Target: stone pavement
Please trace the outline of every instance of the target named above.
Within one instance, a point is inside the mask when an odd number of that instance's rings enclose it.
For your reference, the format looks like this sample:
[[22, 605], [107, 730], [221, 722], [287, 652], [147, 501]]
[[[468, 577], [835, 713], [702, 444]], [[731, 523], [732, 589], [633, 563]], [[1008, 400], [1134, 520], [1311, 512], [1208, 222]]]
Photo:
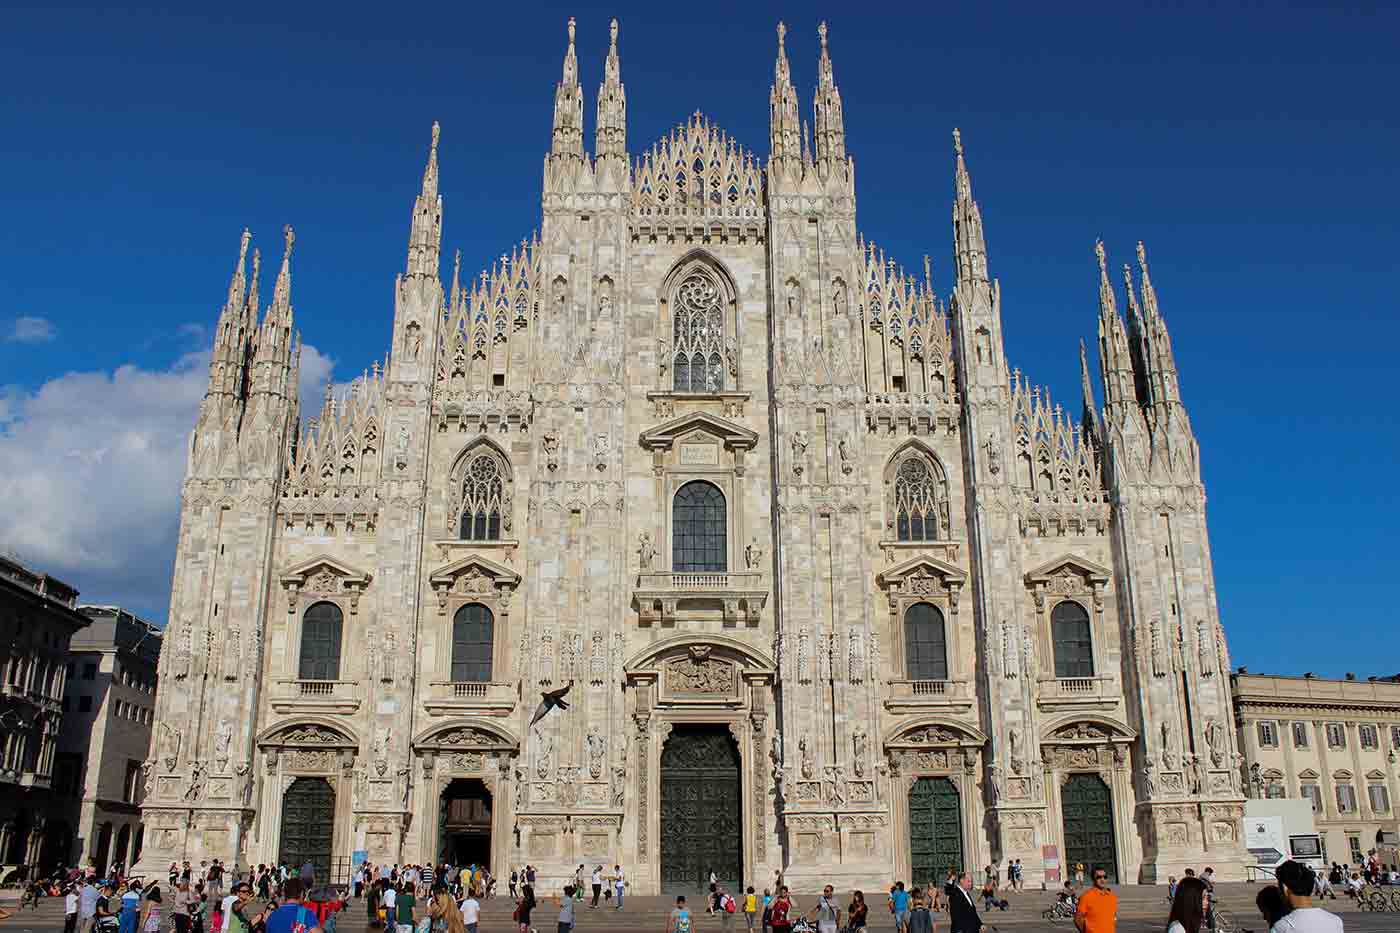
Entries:
[[[674, 898], [652, 897], [628, 897], [623, 911], [602, 907], [595, 911], [582, 906], [577, 912], [576, 933], [663, 933]], [[1121, 900], [1118, 933], [1163, 933], [1167, 911], [1165, 887], [1129, 886], [1117, 889]], [[999, 930], [1033, 931], [1042, 930], [1073, 933], [1072, 923], [1044, 921], [1039, 914], [1054, 900], [1049, 892], [1028, 891], [1009, 895], [1011, 909], [984, 916], [984, 920]], [[63, 927], [62, 902], [57, 898], [46, 900], [37, 911], [27, 911], [0, 923], [2, 933], [58, 933]], [[1224, 884], [1216, 886], [1221, 904], [1235, 916], [1242, 929], [1265, 933], [1265, 927], [1253, 905], [1257, 884]], [[1365, 913], [1356, 910], [1349, 901], [1328, 901], [1325, 906], [1341, 915], [1348, 933], [1397, 933], [1400, 929], [1400, 913]], [[513, 904], [504, 897], [485, 902], [480, 933], [514, 933], [510, 918]], [[367, 933], [363, 901], [356, 901], [338, 918], [337, 933]], [[553, 901], [546, 899], [536, 911], [534, 926], [538, 933], [555, 933]], [[689, 899], [697, 911], [697, 933], [721, 933], [720, 919], [703, 915], [703, 900], [697, 895]], [[871, 933], [893, 933], [893, 925], [882, 903], [873, 899]], [[813, 904], [815, 893], [795, 898], [802, 907]], [[946, 915], [936, 915], [937, 931], [947, 931]], [[734, 926], [741, 933], [746, 929], [741, 915]], [[7, 897], [0, 899], [8, 908], [13, 902]]]

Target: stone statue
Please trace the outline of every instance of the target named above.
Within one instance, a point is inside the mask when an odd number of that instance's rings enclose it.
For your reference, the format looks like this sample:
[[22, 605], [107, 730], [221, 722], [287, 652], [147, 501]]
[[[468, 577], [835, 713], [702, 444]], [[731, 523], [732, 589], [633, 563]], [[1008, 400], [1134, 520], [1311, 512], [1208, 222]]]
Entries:
[[1024, 766], [1022, 755], [1022, 745], [1020, 732], [1013, 727], [1008, 733], [1009, 743], [1009, 760], [1011, 769], [1014, 774], [1021, 774]]
[[220, 771], [223, 767], [227, 762], [233, 733], [232, 724], [225, 718], [219, 722], [215, 735], [215, 760], [220, 763]]
[[539, 779], [547, 779], [552, 770], [553, 737], [536, 728], [535, 737], [537, 750], [536, 767], [536, 773]]
[[801, 774], [804, 779], [810, 780], [814, 772], [814, 764], [812, 751], [808, 740], [805, 736], [799, 740], [800, 764]]
[[625, 802], [626, 780], [626, 767], [620, 764], [613, 767], [612, 796], [612, 806], [617, 809], [623, 809]]
[[853, 468], [853, 454], [851, 437], [849, 433], [843, 433], [838, 442], [838, 453], [841, 463], [841, 469], [844, 474], [848, 474], [852, 472]]
[[868, 737], [864, 731], [857, 730], [853, 736], [853, 768], [856, 778], [864, 777], [866, 765], [866, 759], [868, 748]]
[[997, 765], [989, 765], [987, 768], [987, 788], [989, 797], [989, 801], [992, 806], [996, 806], [1002, 797], [1001, 770]]
[[805, 469], [805, 459], [810, 440], [808, 433], [804, 430], [799, 430], [792, 435], [790, 442], [793, 459], [792, 469], [795, 474], [801, 476]]
[[390, 753], [390, 736], [387, 728], [381, 726], [375, 729], [373, 745], [373, 759], [376, 772], [382, 777], [387, 773]]
[[1220, 767], [1225, 758], [1223, 729], [1218, 720], [1212, 719], [1207, 721], [1205, 728], [1205, 735], [1207, 744], [1210, 750], [1211, 761], [1214, 766]]
[[655, 548], [648, 532], [642, 531], [639, 536], [639, 543], [638, 552], [640, 569], [645, 570], [650, 570], [655, 556]]
[[178, 761], [181, 743], [181, 735], [167, 723], [161, 723], [159, 739], [159, 746], [160, 756], [164, 761], [167, 771], [173, 771]]
[[659, 372], [663, 381], [669, 368], [671, 351], [669, 342], [664, 338], [658, 338], [657, 343], [657, 356]]
[[1143, 779], [1145, 792], [1145, 796], [1149, 799], [1153, 798], [1156, 794], [1155, 766], [1150, 759], [1144, 762], [1143, 771]]
[[406, 326], [405, 355], [406, 362], [416, 362], [420, 355], [422, 344], [422, 338], [420, 329], [416, 322], [411, 322]]
[[745, 560], [747, 569], [752, 570], [759, 569], [760, 565], [762, 561], [764, 552], [756, 537], [745, 547]]
[[729, 374], [733, 377], [737, 377], [738, 367], [738, 355], [736, 343], [732, 337], [725, 340], [725, 351]]
[[195, 760], [192, 764], [189, 784], [183, 797], [188, 801], [194, 801], [198, 799], [203, 787], [203, 767], [201, 762]]
[[1174, 746], [1172, 725], [1170, 720], [1164, 720], [1161, 725], [1162, 747], [1162, 758], [1165, 771], [1176, 771], [1177, 761]]
[[1205, 780], [1204, 767], [1199, 756], [1192, 756], [1189, 765], [1189, 773], [1191, 793], [1196, 794], [1201, 794], [1205, 785]]
[[589, 773], [591, 778], [595, 780], [599, 779], [603, 773], [604, 758], [606, 751], [606, 743], [595, 726], [590, 731], [586, 739], [589, 759]]

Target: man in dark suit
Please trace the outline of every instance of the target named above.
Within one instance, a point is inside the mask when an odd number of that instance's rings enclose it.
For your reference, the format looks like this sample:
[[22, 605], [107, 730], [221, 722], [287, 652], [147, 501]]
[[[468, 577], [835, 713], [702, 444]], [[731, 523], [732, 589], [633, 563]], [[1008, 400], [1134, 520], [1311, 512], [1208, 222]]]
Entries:
[[981, 933], [985, 929], [976, 908], [972, 892], [972, 877], [970, 873], [964, 872], [958, 876], [956, 888], [949, 896], [950, 933]]

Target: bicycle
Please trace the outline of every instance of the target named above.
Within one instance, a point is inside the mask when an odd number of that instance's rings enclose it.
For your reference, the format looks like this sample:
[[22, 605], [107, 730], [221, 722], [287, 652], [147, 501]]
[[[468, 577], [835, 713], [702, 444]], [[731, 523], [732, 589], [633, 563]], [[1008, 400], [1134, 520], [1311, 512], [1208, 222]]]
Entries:
[[1072, 920], [1075, 914], [1075, 906], [1071, 903], [1067, 901], [1059, 901], [1046, 910], [1042, 911], [1042, 919], [1051, 920]]
[[1244, 933], [1232, 914], [1225, 909], [1213, 907], [1214, 933]]
[[1358, 908], [1364, 911], [1384, 912], [1392, 909], [1390, 896], [1378, 887], [1368, 885], [1357, 892], [1356, 896]]

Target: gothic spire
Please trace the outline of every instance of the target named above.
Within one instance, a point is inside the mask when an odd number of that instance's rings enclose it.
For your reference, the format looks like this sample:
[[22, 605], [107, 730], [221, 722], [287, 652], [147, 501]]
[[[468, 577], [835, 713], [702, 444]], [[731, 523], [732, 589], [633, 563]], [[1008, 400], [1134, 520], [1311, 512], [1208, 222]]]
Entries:
[[1085, 342], [1081, 337], [1079, 351], [1081, 371], [1081, 383], [1083, 410], [1081, 419], [1086, 432], [1094, 444], [1100, 443], [1101, 431], [1092, 383], [1087, 358], [1087, 351]]
[[953, 220], [955, 243], [955, 266], [958, 279], [988, 281], [986, 250], [980, 209], [973, 197], [970, 179], [965, 160], [960, 131], [954, 128], [953, 137], [956, 161], [955, 172], [955, 201], [953, 209]]
[[238, 260], [230, 280], [225, 304], [221, 310], [216, 327], [211, 358], [207, 397], [225, 396], [236, 398], [241, 394], [248, 337], [245, 317], [247, 300], [246, 261], [251, 235], [246, 227], [241, 236]]
[[1145, 348], [1148, 378], [1151, 384], [1151, 392], [1154, 402], [1166, 404], [1180, 403], [1178, 376], [1170, 339], [1164, 319], [1160, 312], [1157, 297], [1150, 278], [1144, 244], [1140, 240], [1137, 245], [1137, 257], [1141, 276], [1144, 316]]
[[1148, 338], [1145, 323], [1137, 299], [1130, 266], [1124, 262], [1123, 275], [1127, 297], [1128, 317], [1128, 326], [1127, 330], [1135, 381], [1135, 390], [1139, 404], [1145, 406], [1151, 403], [1150, 382], [1148, 374], [1150, 355], [1148, 348]]
[[815, 153], [817, 161], [829, 168], [831, 163], [844, 163], [846, 156], [844, 125], [840, 94], [835, 82], [832, 61], [829, 53], [827, 24], [824, 20], [819, 25], [820, 53], [817, 90], [814, 100]]
[[440, 136], [440, 125], [435, 121], [432, 127], [430, 150], [427, 163], [424, 170], [421, 190], [415, 201], [411, 223], [410, 238], [406, 270], [408, 275], [437, 277], [440, 257], [442, 218], [442, 199], [438, 189], [438, 144]]
[[553, 124], [551, 156], [582, 158], [583, 101], [581, 88], [578, 81], [578, 65], [575, 47], [576, 21], [572, 16], [567, 23], [568, 45], [564, 60], [561, 80], [557, 86]]
[[780, 21], [777, 26], [778, 50], [775, 66], [775, 80], [770, 92], [770, 160], [781, 162], [800, 159], [800, 131], [796, 93], [791, 81], [790, 66], [786, 55], [785, 44], [786, 26]]
[[1106, 257], [1102, 241], [1098, 240], [1095, 245], [1100, 274], [1099, 297], [1100, 309], [1098, 327], [1101, 369], [1104, 381], [1105, 409], [1111, 419], [1116, 412], [1127, 410], [1124, 406], [1136, 404], [1136, 394], [1129, 342], [1116, 306], [1116, 300], [1107, 271]]
[[615, 17], [610, 24], [610, 46], [605, 62], [604, 80], [600, 85], [595, 133], [595, 156], [599, 158], [607, 156], [620, 158], [625, 164], [626, 154], [626, 107], [625, 90], [620, 77], [620, 60], [618, 52], [618, 21]]
[[290, 328], [292, 323], [292, 309], [290, 299], [291, 278], [290, 259], [295, 238], [293, 228], [288, 224], [284, 229], [284, 254], [277, 278], [275, 282], [273, 299], [264, 320], [264, 327], [270, 326]]

